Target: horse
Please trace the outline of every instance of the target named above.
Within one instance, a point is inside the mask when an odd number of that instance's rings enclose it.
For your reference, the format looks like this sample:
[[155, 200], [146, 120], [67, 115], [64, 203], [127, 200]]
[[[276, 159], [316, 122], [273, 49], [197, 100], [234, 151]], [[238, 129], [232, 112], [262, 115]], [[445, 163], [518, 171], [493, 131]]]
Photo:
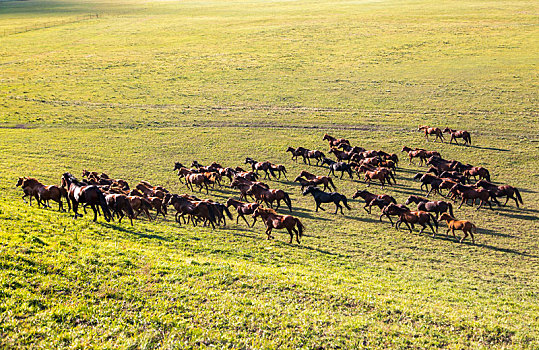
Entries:
[[135, 214], [134, 218], [136, 219], [143, 211], [145, 213], [149, 221], [152, 221], [152, 218], [149, 212], [149, 210], [153, 208], [152, 207], [151, 203], [145, 197], [136, 195], [132, 195], [128, 194], [127, 197]]
[[409, 196], [405, 203], [407, 205], [413, 203], [417, 204], [417, 210], [430, 212], [434, 212], [436, 215], [437, 220], [439, 215], [445, 212], [449, 212], [453, 217], [453, 207], [451, 203], [443, 201], [429, 201], [428, 199], [413, 195]]
[[66, 198], [66, 202], [68, 203], [68, 208], [71, 209], [71, 206], [67, 198], [67, 191], [63, 188], [59, 186], [53, 185], [46, 186], [34, 178], [24, 177], [18, 179], [16, 186], [21, 186], [24, 193], [23, 198], [30, 195], [30, 205], [32, 197], [33, 197], [38, 201], [38, 206], [41, 205], [46, 208], [46, 207], [50, 208], [49, 201], [50, 200], [57, 202], [59, 206], [58, 211], [64, 211], [63, 205], [62, 198]]
[[437, 127], [432, 128], [424, 125], [420, 126], [419, 126], [417, 130], [419, 131], [423, 130], [427, 141], [429, 140], [428, 135], [434, 135], [436, 136], [434, 141], [435, 143], [438, 138], [443, 144], [444, 140], [443, 134], [441, 129]]
[[338, 148], [332, 147], [329, 152], [330, 154], [334, 154], [338, 161], [345, 161], [345, 160], [349, 162], [351, 159], [352, 155], [356, 154], [352, 152], [343, 151], [336, 149]]
[[107, 204], [112, 211], [112, 216], [117, 215], [119, 219], [119, 224], [123, 218], [125, 213], [130, 220], [131, 226], [133, 226], [133, 219], [135, 215], [134, 211], [127, 196], [123, 194], [109, 194], [105, 196]]
[[303, 237], [304, 226], [299, 219], [294, 217], [290, 215], [280, 215], [276, 213], [273, 209], [268, 209], [260, 207], [255, 210], [252, 218], [261, 217], [266, 227], [266, 232], [268, 240], [272, 238], [271, 233], [272, 229], [286, 229], [290, 235], [290, 239], [289, 244], [291, 244], [295, 233], [297, 243], [300, 244], [299, 237]]
[[292, 155], [292, 160], [293, 160], [297, 162], [297, 157], [299, 156], [303, 156], [303, 153], [308, 150], [302, 147], [295, 148], [289, 147], [286, 150], [286, 152], [290, 152]]
[[276, 209], [278, 209], [280, 205], [282, 199], [288, 207], [290, 212], [292, 210], [291, 201], [289, 195], [285, 191], [278, 189], [267, 189], [257, 184], [253, 184], [247, 191], [247, 194], [252, 195], [259, 203], [263, 202], [271, 208], [273, 207], [272, 202], [277, 201]]
[[383, 169], [379, 170], [372, 170], [374, 171], [366, 170], [364, 172], [364, 180], [367, 184], [367, 187], [369, 187], [373, 179], [378, 179], [381, 183], [381, 188], [383, 189], [387, 180], [388, 185], [391, 185], [390, 179], [390, 175], [389, 171], [383, 171]]
[[440, 173], [444, 171], [463, 171], [466, 166], [460, 162], [455, 160], [445, 160], [441, 158], [436, 156], [433, 156], [427, 159], [427, 165], [431, 165], [435, 167]]
[[302, 183], [302, 191], [303, 189], [303, 184], [300, 180], [302, 176], [303, 177], [308, 180], [314, 185], [323, 184], [324, 188], [323, 187], [324, 190], [333, 188], [336, 191], [336, 187], [333, 182], [330, 176], [317, 176], [313, 174], [306, 171], [302, 171], [296, 178], [296, 179], [293, 181]]
[[[386, 205], [392, 203], [396, 204], [397, 203], [395, 199], [393, 197], [386, 194], [378, 195], [369, 192], [365, 190], [361, 190], [361, 191], [358, 190], [353, 196], [352, 198], [355, 199], [359, 197], [360, 197], [365, 200], [365, 204], [364, 208], [370, 215], [371, 211], [371, 207], [370, 205], [373, 200], [376, 200], [378, 203], [378, 200], [382, 201]], [[369, 210], [366, 209], [369, 208]]]
[[421, 234], [426, 229], [427, 225], [431, 228], [434, 237], [436, 233], [433, 227], [430, 222], [432, 218], [432, 220], [436, 226], [436, 230], [438, 230], [438, 223], [432, 214], [424, 211], [410, 211], [405, 208], [396, 208], [395, 212], [398, 212], [399, 218], [395, 224], [395, 227], [398, 231], [403, 221], [407, 226], [411, 234], [412, 232], [412, 228], [414, 224], [418, 224], [422, 226], [422, 228], [419, 233]]
[[302, 192], [303, 196], [310, 194], [312, 195], [316, 203], [316, 207], [315, 211], [318, 211], [319, 208], [324, 211], [320, 204], [323, 203], [328, 203], [333, 202], [336, 206], [335, 215], [338, 211], [339, 209], [344, 216], [343, 208], [340, 204], [341, 200], [345, 207], [349, 210], [351, 210], [347, 202], [347, 197], [337, 192], [333, 192], [329, 193], [323, 191], [313, 186], [309, 186]]
[[353, 179], [352, 170], [352, 166], [348, 163], [340, 162], [336, 162], [330, 159], [324, 157], [323, 164], [328, 164], [329, 168], [329, 171], [328, 176], [332, 175], [337, 176], [334, 171], [341, 171], [341, 175], [340, 178], [341, 180], [343, 176], [346, 171], [351, 179]]
[[[427, 193], [427, 197], [432, 193], [436, 194], [437, 193], [441, 195], [440, 191], [440, 187], [444, 180], [436, 176], [429, 173], [421, 174], [422, 173], [418, 173], [412, 178], [415, 180], [420, 180], [421, 184], [421, 190], [423, 190], [423, 186], [425, 186]], [[432, 185], [429, 191], [428, 185]]]
[[322, 152], [318, 150], [307, 150], [302, 153], [304, 163], [311, 165], [310, 160], [311, 159], [316, 159], [316, 165], [317, 167], [321, 161], [325, 158], [325, 154]]
[[385, 216], [388, 218], [392, 226], [394, 226], [394, 224], [391, 218], [391, 216], [397, 216], [401, 213], [400, 212], [405, 210], [410, 212], [409, 208], [404, 205], [400, 204], [397, 204], [391, 203], [387, 205], [386, 205], [382, 208], [381, 209], [381, 213], [379, 219], [381, 223], [382, 221], [382, 217]]
[[457, 220], [452, 216], [444, 212], [439, 219], [440, 222], [445, 220], [448, 226], [446, 234], [448, 235], [450, 231], [456, 239], [456, 236], [454, 230], [463, 230], [464, 235], [459, 242], [462, 243], [465, 238], [470, 234], [473, 243], [475, 244], [474, 236], [473, 233], [477, 234], [477, 229], [475, 225], [469, 221], [465, 220]]
[[331, 136], [326, 133], [323, 138], [323, 140], [327, 140], [329, 142], [330, 146], [336, 146], [342, 143], [344, 143], [350, 145], [350, 144], [349, 140], [343, 138], [339, 139], [336, 138]]
[[251, 226], [248, 222], [245, 216], [246, 215], [250, 215], [254, 214], [255, 210], [261, 205], [258, 203], [246, 203], [236, 200], [232, 198], [229, 198], [226, 203], [227, 208], [228, 207], [233, 206], [236, 210], [238, 215], [237, 218], [237, 224], [239, 224], [239, 219], [241, 216], [248, 226], [249, 227], [253, 227], [256, 221], [255, 217], [253, 223]]
[[83, 215], [78, 213], [78, 205], [83, 204], [90, 205], [94, 213], [94, 217], [93, 222], [97, 221], [98, 209], [96, 209], [100, 206], [103, 212], [103, 216], [108, 223], [111, 220], [112, 216], [110, 212], [104, 195], [98, 187], [93, 185], [89, 186], [85, 183], [78, 180], [71, 174], [67, 172], [62, 175], [62, 186], [68, 189], [68, 196], [72, 203], [72, 207], [74, 214], [74, 218], [81, 217]]
[[201, 192], [203, 188], [205, 188], [207, 194], [209, 193], [208, 189], [208, 185], [210, 182], [208, 178], [203, 174], [189, 174], [185, 177], [186, 181], [186, 185], [192, 190], [190, 191], [194, 191], [193, 186], [194, 185], [195, 185], [199, 188], [199, 192]]
[[419, 166], [422, 166], [424, 161], [427, 159], [426, 152], [423, 150], [415, 150], [410, 148], [406, 146], [403, 146], [401, 152], [406, 152], [408, 155], [409, 160], [409, 164], [414, 164], [412, 161], [413, 158], [419, 158]]
[[257, 162], [251, 158], [247, 157], [245, 160], [245, 164], [251, 164], [252, 168], [252, 171], [256, 172], [257, 174], [259, 170], [261, 170], [265, 172], [265, 174], [264, 179], [268, 178], [269, 180], [271, 173], [271, 176], [276, 177], [274, 173], [273, 174], [272, 164], [268, 161], [261, 162]]
[[483, 179], [489, 182], [491, 181], [490, 174], [488, 170], [486, 168], [482, 167], [472, 167], [469, 169], [465, 170], [463, 174], [468, 180], [468, 182], [473, 175], [475, 181], [476, 181], [478, 176], [480, 180]]
[[480, 203], [477, 210], [486, 202], [492, 210], [492, 206], [489, 200], [490, 196], [489, 191], [483, 188], [478, 188], [478, 189], [468, 186], [457, 183], [451, 188], [449, 192], [455, 197], [459, 195], [463, 198], [458, 208], [460, 209], [463, 203], [467, 202], [468, 199], [472, 199], [472, 207], [475, 199], [480, 199]]
[[189, 216], [192, 222], [195, 227], [197, 222], [194, 217], [198, 217], [204, 220], [203, 222], [203, 226], [206, 226], [209, 221], [213, 229], [215, 229], [216, 219], [217, 215], [216, 210], [211, 204], [204, 201], [192, 201], [185, 196], [181, 196], [174, 194], [168, 197], [167, 205], [172, 205], [176, 211], [175, 218], [176, 222], [181, 223], [179, 219], [185, 215]]
[[285, 166], [280, 164], [276, 165], [275, 164], [271, 164], [271, 169], [273, 172], [277, 172], [277, 179], [279, 179], [280, 181], [281, 173], [285, 178], [287, 181], [288, 179], [286, 175], [287, 173]]
[[506, 200], [503, 206], [506, 206], [509, 199], [513, 199], [515, 202], [518, 209], [519, 203], [523, 204], [522, 198], [518, 189], [515, 187], [508, 185], [503, 185], [499, 186], [491, 183], [485, 180], [480, 180], [475, 183], [474, 187], [481, 187], [485, 189], [490, 192], [490, 196], [499, 206], [501, 205], [498, 201], [496, 197], [500, 197], [507, 196]]
[[450, 145], [454, 139], [457, 145], [458, 145], [457, 138], [462, 138], [464, 142], [464, 145], [471, 145], [471, 137], [469, 132], [464, 130], [457, 130], [451, 129], [447, 126], [443, 131], [443, 133], [449, 133], [451, 136], [450, 143], [449, 141]]

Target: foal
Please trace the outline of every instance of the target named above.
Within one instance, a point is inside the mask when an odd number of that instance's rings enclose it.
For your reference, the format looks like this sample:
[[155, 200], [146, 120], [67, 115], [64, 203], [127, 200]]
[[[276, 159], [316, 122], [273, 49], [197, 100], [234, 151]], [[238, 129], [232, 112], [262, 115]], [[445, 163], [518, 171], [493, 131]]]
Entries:
[[464, 232], [464, 236], [460, 240], [461, 244], [465, 238], [470, 234], [473, 243], [475, 243], [473, 233], [477, 234], [477, 230], [475, 225], [469, 221], [465, 220], [457, 220], [453, 217], [447, 213], [443, 213], [439, 220], [440, 222], [444, 220], [447, 222], [448, 227], [447, 234], [451, 231], [454, 237], [456, 237], [454, 230], [461, 230]]

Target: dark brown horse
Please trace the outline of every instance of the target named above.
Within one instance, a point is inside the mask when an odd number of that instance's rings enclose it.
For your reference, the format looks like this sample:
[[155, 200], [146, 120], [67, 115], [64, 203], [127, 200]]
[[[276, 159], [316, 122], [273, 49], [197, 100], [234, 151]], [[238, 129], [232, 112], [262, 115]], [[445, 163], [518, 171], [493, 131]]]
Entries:
[[450, 143], [449, 141], [450, 145], [454, 139], [457, 145], [458, 144], [457, 139], [458, 138], [462, 138], [464, 142], [464, 145], [471, 145], [471, 137], [469, 132], [468, 131], [460, 130], [456, 130], [446, 127], [443, 131], [443, 133], [449, 133], [451, 136]]
[[381, 209], [381, 213], [379, 219], [382, 223], [382, 217], [385, 216], [389, 219], [392, 226], [394, 226], [394, 222], [392, 221], [391, 216], [399, 216], [401, 212], [406, 211], [410, 211], [410, 209], [404, 205], [400, 204], [397, 204], [391, 203], [387, 205], [386, 205], [382, 208]]
[[498, 202], [497, 197], [501, 197], [505, 196], [507, 197], [505, 202], [503, 205], [505, 206], [510, 198], [515, 201], [517, 208], [519, 207], [519, 202], [523, 204], [522, 198], [518, 189], [515, 187], [508, 185], [503, 185], [499, 186], [491, 183], [485, 180], [478, 180], [475, 185], [477, 187], [481, 187], [485, 189], [490, 192], [490, 196], [498, 205], [502, 205]]
[[424, 211], [410, 211], [403, 208], [395, 210], [399, 212], [399, 218], [395, 225], [395, 226], [398, 231], [403, 221], [407, 226], [411, 234], [412, 232], [412, 228], [414, 224], [418, 224], [422, 226], [422, 228], [419, 233], [421, 234], [426, 228], [428, 224], [431, 229], [433, 233], [433, 237], [435, 236], [436, 232], [431, 224], [431, 220], [432, 220], [438, 231], [438, 223], [432, 214]]
[[172, 194], [168, 199], [167, 205], [172, 205], [176, 211], [175, 220], [180, 223], [180, 218], [187, 214], [191, 220], [194, 227], [198, 221], [194, 218], [199, 218], [203, 220], [205, 227], [208, 223], [215, 229], [217, 214], [214, 206], [204, 201], [193, 201], [185, 196], [180, 196], [176, 194]]
[[417, 204], [417, 210], [430, 212], [434, 212], [436, 215], [436, 220], [438, 217], [441, 213], [448, 212], [453, 216], [453, 207], [451, 203], [443, 201], [430, 201], [425, 198], [413, 195], [409, 196], [405, 203], [407, 205], [413, 203]]
[[90, 205], [94, 213], [94, 222], [97, 221], [98, 207], [101, 207], [104, 217], [107, 222], [111, 220], [112, 216], [110, 212], [104, 195], [98, 187], [91, 185], [89, 186], [85, 183], [78, 180], [70, 173], [64, 173], [62, 176], [62, 187], [66, 188], [68, 192], [68, 197], [71, 201], [74, 214], [74, 218], [81, 217], [83, 215], [78, 213], [78, 205], [81, 204]]
[[273, 172], [272, 165], [269, 161], [259, 162], [255, 161], [254, 159], [247, 157], [245, 160], [245, 164], [251, 164], [252, 168], [252, 171], [256, 172], [257, 174], [259, 170], [263, 170], [265, 174], [264, 179], [268, 178], [269, 179], [271, 174], [272, 177], [276, 177], [274, 173]]
[[286, 150], [286, 152], [290, 152], [292, 155], [292, 160], [296, 161], [297, 163], [297, 159], [299, 156], [303, 156], [303, 153], [308, 150], [302, 147], [295, 148], [289, 147]]
[[246, 215], [250, 215], [254, 214], [255, 210], [260, 206], [259, 203], [246, 203], [236, 200], [232, 198], [229, 198], [226, 203], [227, 208], [228, 207], [233, 206], [236, 210], [238, 215], [237, 218], [237, 224], [239, 224], [239, 217], [243, 218], [246, 223], [249, 227], [253, 227], [256, 221], [255, 217], [253, 223], [251, 226], [248, 222], [245, 216]]
[[274, 238], [271, 234], [272, 229], [286, 229], [290, 235], [290, 239], [289, 244], [291, 244], [295, 233], [297, 244], [301, 243], [299, 237], [303, 236], [304, 227], [300, 220], [290, 215], [280, 215], [276, 213], [273, 209], [268, 209], [259, 207], [255, 211], [252, 218], [261, 217], [266, 227], [267, 240]]
[[430, 135], [434, 135], [436, 136], [434, 141], [435, 143], [437, 139], [440, 139], [441, 142], [445, 141], [444, 140], [443, 134], [441, 129], [436, 127], [429, 127], [424, 125], [418, 127], [418, 131], [419, 131], [423, 130], [427, 141], [429, 140], [428, 137]]

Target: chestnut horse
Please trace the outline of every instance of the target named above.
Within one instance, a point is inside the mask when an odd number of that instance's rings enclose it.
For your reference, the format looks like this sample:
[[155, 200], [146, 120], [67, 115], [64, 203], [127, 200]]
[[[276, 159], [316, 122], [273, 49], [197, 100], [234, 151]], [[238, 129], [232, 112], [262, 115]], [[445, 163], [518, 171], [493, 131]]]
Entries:
[[449, 193], [453, 195], [453, 199], [458, 195], [462, 196], [462, 200], [458, 208], [460, 209], [463, 203], [467, 202], [468, 199], [472, 199], [472, 207], [475, 199], [479, 199], [480, 203], [477, 210], [486, 202], [492, 210], [492, 206], [489, 200], [490, 196], [489, 191], [483, 188], [476, 188], [464, 185], [457, 183], [450, 189]]
[[364, 208], [370, 215], [371, 211], [371, 206], [372, 208], [371, 202], [376, 201], [375, 205], [379, 201], [380, 201], [386, 205], [392, 203], [396, 204], [397, 203], [395, 199], [391, 196], [386, 194], [378, 195], [369, 192], [365, 190], [360, 191], [358, 190], [353, 196], [352, 198], [355, 199], [359, 197], [360, 197], [365, 200], [365, 204]]
[[496, 197], [500, 197], [507, 196], [504, 206], [506, 205], [509, 199], [513, 199], [515, 202], [518, 209], [519, 203], [523, 204], [522, 198], [518, 189], [515, 187], [508, 185], [503, 185], [499, 186], [484, 180], [478, 180], [475, 185], [477, 187], [481, 187], [489, 191], [491, 197], [498, 205], [502, 205], [498, 201]]
[[469, 221], [465, 220], [457, 220], [453, 217], [447, 213], [443, 213], [439, 220], [440, 222], [445, 220], [448, 226], [447, 235], [450, 231], [456, 239], [456, 236], [454, 230], [463, 230], [464, 236], [460, 240], [461, 244], [465, 238], [470, 234], [473, 243], [475, 243], [474, 237], [473, 233], [477, 234], [477, 230], [475, 225]]
[[476, 180], [478, 176], [480, 180], [484, 179], [489, 182], [491, 181], [490, 174], [488, 170], [486, 168], [482, 167], [471, 167], [463, 172], [463, 175], [467, 178], [470, 183], [470, 179], [473, 175], [475, 181]]
[[113, 210], [112, 216], [117, 215], [120, 223], [125, 213], [129, 219], [132, 227], [133, 225], [133, 219], [135, 218], [135, 214], [130, 202], [127, 196], [123, 194], [109, 194], [105, 196], [107, 203], [108, 207]]
[[423, 130], [427, 141], [429, 140], [428, 135], [435, 135], [436, 137], [434, 141], [435, 143], [437, 139], [440, 139], [441, 142], [444, 142], [444, 139], [443, 134], [441, 129], [437, 127], [434, 127], [434, 128], [423, 125], [418, 127], [418, 131], [419, 131]]
[[462, 138], [464, 142], [464, 145], [471, 145], [471, 137], [469, 132], [468, 131], [460, 130], [456, 130], [446, 127], [443, 131], [443, 133], [450, 133], [451, 137], [450, 142], [449, 141], [450, 145], [454, 139], [457, 145], [458, 144], [457, 139], [458, 138]]
[[422, 166], [424, 161], [428, 158], [427, 157], [426, 152], [423, 150], [415, 150], [410, 148], [404, 145], [401, 151], [402, 152], [406, 152], [408, 155], [409, 160], [409, 164], [413, 164], [412, 161], [413, 158], [419, 158], [419, 166]]
[[344, 143], [350, 145], [350, 144], [349, 140], [343, 138], [339, 139], [336, 138], [331, 136], [326, 133], [323, 138], [323, 140], [327, 140], [328, 141], [330, 146], [337, 146], [340, 144]]
[[88, 186], [87, 184], [78, 180], [70, 173], [64, 173], [62, 176], [62, 187], [67, 188], [68, 196], [72, 203], [72, 207], [74, 214], [74, 218], [81, 217], [83, 215], [78, 213], [78, 205], [83, 204], [90, 205], [94, 213], [94, 217], [93, 222], [97, 221], [98, 207], [100, 206], [103, 212], [103, 216], [108, 223], [111, 220], [112, 216], [108, 208], [107, 202], [104, 195], [98, 187], [93, 185]]
[[303, 236], [304, 227], [300, 220], [290, 215], [280, 215], [276, 213], [273, 209], [268, 209], [259, 207], [255, 211], [252, 218], [261, 217], [266, 227], [267, 240], [274, 238], [271, 234], [272, 229], [286, 229], [290, 235], [290, 239], [289, 244], [291, 244], [295, 233], [297, 243], [300, 244], [300, 239], [298, 238]]

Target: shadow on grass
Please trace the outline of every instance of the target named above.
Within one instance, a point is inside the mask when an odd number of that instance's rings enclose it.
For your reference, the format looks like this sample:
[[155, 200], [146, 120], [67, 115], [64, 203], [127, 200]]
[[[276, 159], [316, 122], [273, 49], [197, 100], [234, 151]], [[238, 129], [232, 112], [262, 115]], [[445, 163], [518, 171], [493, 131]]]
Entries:
[[497, 151], [504, 152], [511, 152], [509, 151], [511, 150], [507, 149], [492, 147], [486, 147], [473, 145], [467, 146], [462, 145], [464, 144], [460, 144], [457, 146], [464, 147], [468, 147], [477, 149], [481, 149]]
[[98, 222], [101, 226], [112, 229], [118, 231], [134, 235], [143, 238], [153, 239], [157, 239], [167, 241], [169, 241], [169, 239], [155, 234], [147, 234], [140, 232], [136, 231], [133, 226], [133, 229], [122, 227], [116, 224], [114, 224], [103, 222]]

